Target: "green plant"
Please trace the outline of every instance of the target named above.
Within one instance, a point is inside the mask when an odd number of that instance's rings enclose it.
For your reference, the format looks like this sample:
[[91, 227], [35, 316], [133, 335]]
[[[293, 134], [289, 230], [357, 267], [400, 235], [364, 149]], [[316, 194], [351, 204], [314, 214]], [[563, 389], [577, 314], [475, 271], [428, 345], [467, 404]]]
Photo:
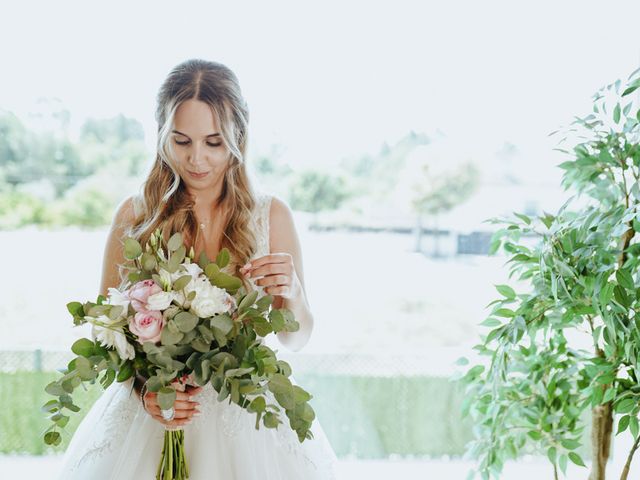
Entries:
[[[569, 142], [573, 147], [557, 149], [573, 157], [558, 166], [564, 170], [562, 186], [578, 191], [554, 215], [548, 214], [535, 218], [513, 212], [517, 218], [502, 220], [494, 218], [488, 221], [505, 225], [492, 236], [491, 254], [502, 248], [509, 256], [510, 277], [516, 274], [532, 288], [519, 294], [509, 285], [495, 285], [502, 297], [490, 303], [493, 311], [482, 324], [492, 329], [474, 349], [489, 360], [471, 366], [462, 378], [468, 395], [462, 411], [474, 418], [476, 438], [469, 446], [469, 453], [478, 458], [482, 478], [498, 477], [505, 461], [527, 452], [545, 452], [553, 467], [554, 476], [566, 471], [567, 461], [584, 465], [580, 452], [585, 438], [585, 413], [591, 416], [590, 450], [592, 462], [590, 480], [603, 480], [610, 451], [615, 413], [619, 415], [616, 433], [628, 432], [635, 439], [620, 479], [627, 479], [633, 455], [640, 444], [638, 415], [640, 408], [640, 317], [640, 283], [639, 279], [640, 249], [636, 236], [640, 226], [640, 154], [639, 133], [640, 113], [630, 96], [640, 85], [639, 69], [631, 75], [622, 94], [620, 79], [595, 93], [592, 113], [573, 122], [560, 143]], [[584, 194], [588, 200], [574, 210], [569, 209]], [[534, 245], [524, 239], [537, 235], [541, 241]]]

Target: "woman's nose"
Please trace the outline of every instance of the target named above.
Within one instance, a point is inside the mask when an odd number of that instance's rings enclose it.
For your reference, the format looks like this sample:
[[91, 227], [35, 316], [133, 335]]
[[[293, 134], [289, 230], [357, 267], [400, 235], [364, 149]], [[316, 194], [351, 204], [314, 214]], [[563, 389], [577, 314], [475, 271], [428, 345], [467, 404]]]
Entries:
[[189, 157], [189, 162], [194, 165], [198, 165], [202, 163], [204, 159], [204, 149], [200, 146], [196, 144], [191, 150]]

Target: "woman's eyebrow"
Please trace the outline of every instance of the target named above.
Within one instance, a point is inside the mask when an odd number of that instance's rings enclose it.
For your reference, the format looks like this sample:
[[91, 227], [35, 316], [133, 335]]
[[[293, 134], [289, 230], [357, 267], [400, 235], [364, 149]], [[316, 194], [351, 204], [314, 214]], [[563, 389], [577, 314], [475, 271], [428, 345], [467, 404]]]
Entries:
[[[188, 138], [189, 138], [188, 135], [185, 134], [176, 130], [172, 130], [172, 133], [176, 133], [184, 136]], [[218, 136], [220, 136], [220, 133], [214, 133], [207, 135], [206, 138]]]

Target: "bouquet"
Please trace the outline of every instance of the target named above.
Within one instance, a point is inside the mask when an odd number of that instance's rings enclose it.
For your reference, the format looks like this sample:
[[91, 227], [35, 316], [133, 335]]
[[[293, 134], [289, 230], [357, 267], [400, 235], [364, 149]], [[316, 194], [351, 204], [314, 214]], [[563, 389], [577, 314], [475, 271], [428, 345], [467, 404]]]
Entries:
[[[277, 428], [282, 421], [283, 410], [300, 442], [314, 437], [310, 429], [316, 414], [308, 402], [313, 396], [290, 381], [291, 369], [288, 363], [277, 358], [275, 352], [263, 343], [261, 337], [282, 331], [297, 331], [299, 326], [288, 309], [272, 309], [273, 295], [264, 295], [259, 298], [257, 290], [247, 291], [239, 278], [221, 271], [229, 262], [229, 251], [223, 248], [212, 263], [203, 252], [196, 264], [192, 247], [187, 256], [181, 233], [174, 233], [165, 244], [161, 231], [157, 228], [144, 248], [130, 236], [123, 241], [127, 281], [122, 289], [110, 288], [107, 298], [99, 294], [96, 302], [71, 302], [66, 305], [76, 326], [90, 323], [92, 339], [82, 338], [74, 342], [71, 349], [76, 356], [61, 372], [63, 376], [47, 385], [44, 391], [56, 397], [41, 407], [53, 424], [44, 431], [44, 443], [57, 446], [61, 441], [60, 429], [64, 429], [69, 419], [64, 410], [79, 412], [71, 397], [78, 386], [99, 381], [104, 389], [114, 381], [123, 382], [139, 374], [147, 378], [146, 389], [157, 393], [157, 402], [164, 411], [173, 408], [177, 389], [183, 389], [188, 378], [200, 387], [210, 383], [217, 394], [217, 401], [228, 400], [256, 415], [255, 427]], [[188, 467], [184, 454], [184, 431], [166, 428], [164, 446], [158, 467], [157, 480], [182, 480], [189, 477]]]

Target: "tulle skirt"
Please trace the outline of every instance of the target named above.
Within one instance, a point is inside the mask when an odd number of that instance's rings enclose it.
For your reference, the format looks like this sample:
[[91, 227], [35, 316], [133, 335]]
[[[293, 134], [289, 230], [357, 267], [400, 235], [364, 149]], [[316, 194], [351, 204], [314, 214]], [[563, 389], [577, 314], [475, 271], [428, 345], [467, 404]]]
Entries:
[[[277, 429], [268, 429], [261, 424], [259, 430], [255, 429], [255, 416], [227, 399], [221, 402], [216, 399], [217, 393], [208, 383], [194, 398], [200, 403], [202, 414], [193, 418], [190, 424], [184, 426], [185, 452], [191, 480], [316, 480], [336, 479], [336, 457], [316, 417], [311, 428], [314, 438], [299, 442], [296, 434], [288, 425], [288, 419], [282, 410], [280, 415], [283, 422]], [[111, 384], [93, 405], [77, 429], [64, 455], [59, 480], [155, 480], [164, 440], [164, 427], [145, 412], [130, 380]]]

